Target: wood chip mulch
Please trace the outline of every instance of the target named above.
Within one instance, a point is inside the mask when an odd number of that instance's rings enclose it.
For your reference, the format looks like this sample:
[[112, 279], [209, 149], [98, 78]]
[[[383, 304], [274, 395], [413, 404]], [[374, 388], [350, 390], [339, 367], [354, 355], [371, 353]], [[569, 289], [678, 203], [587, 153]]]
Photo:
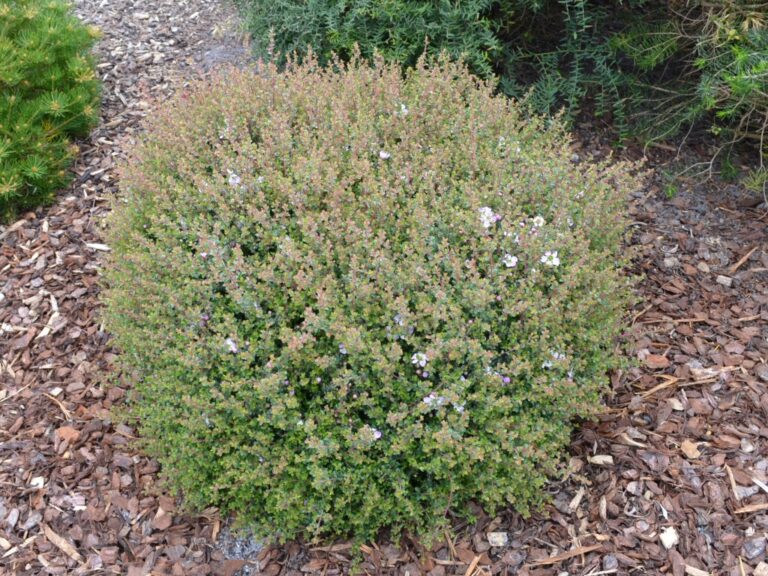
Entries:
[[[329, 576], [348, 573], [446, 576], [642, 574], [768, 576], [768, 238], [766, 206], [747, 207], [722, 186], [711, 190], [695, 186], [668, 200], [656, 178], [631, 201], [640, 297], [625, 342], [636, 365], [614, 379], [605, 414], [596, 422], [583, 424], [573, 438], [568, 478], [551, 486], [552, 505], [528, 520], [509, 512], [462, 525], [428, 549], [411, 539], [393, 544], [385, 540], [359, 547], [343, 541], [319, 547], [298, 543], [263, 548], [259, 542], [231, 534], [214, 509], [187, 515], [159, 488], [158, 464], [129, 447], [135, 431], [112, 420], [109, 409], [121, 402], [126, 390], [107, 382], [116, 355], [99, 321], [98, 276], [105, 247], [99, 235], [109, 196], [115, 192], [114, 166], [147, 112], [190, 79], [226, 63], [245, 64], [247, 57], [231, 8], [215, 0], [78, 0], [78, 14], [105, 32], [98, 48], [99, 71], [105, 82], [103, 123], [83, 145], [75, 182], [51, 208], [41, 209], [0, 230], [0, 574], [123, 574]], [[600, 147], [588, 142], [584, 154]]]

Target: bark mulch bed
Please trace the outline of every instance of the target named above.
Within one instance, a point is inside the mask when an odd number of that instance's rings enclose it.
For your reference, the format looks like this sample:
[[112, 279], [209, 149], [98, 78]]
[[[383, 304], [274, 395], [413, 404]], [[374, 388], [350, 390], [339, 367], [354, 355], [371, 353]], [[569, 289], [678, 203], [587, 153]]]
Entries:
[[[99, 321], [98, 276], [105, 247], [99, 235], [109, 196], [115, 192], [114, 164], [150, 109], [194, 76], [226, 63], [242, 64], [248, 59], [230, 10], [216, 0], [78, 1], [79, 14], [105, 31], [97, 55], [105, 86], [103, 123], [83, 148], [75, 182], [54, 206], [29, 214], [0, 233], [0, 574], [200, 574], [331, 575], [352, 573], [444, 576], [641, 574], [767, 576], [766, 541], [768, 525], [768, 207], [747, 207], [729, 189], [695, 187], [667, 200], [656, 178], [631, 201], [640, 298], [626, 340], [636, 366], [614, 377], [606, 412], [596, 423], [584, 423], [574, 436], [568, 478], [550, 486], [553, 504], [527, 521], [510, 512], [462, 526], [429, 549], [409, 539], [395, 545], [384, 540], [357, 548], [345, 541], [322, 547], [296, 543], [262, 549], [257, 541], [231, 535], [215, 510], [183, 515], [159, 486], [158, 465], [129, 447], [135, 431], [112, 421], [110, 409], [121, 402], [126, 391], [107, 382], [115, 354]], [[597, 142], [583, 141], [584, 151], [606, 153]]]

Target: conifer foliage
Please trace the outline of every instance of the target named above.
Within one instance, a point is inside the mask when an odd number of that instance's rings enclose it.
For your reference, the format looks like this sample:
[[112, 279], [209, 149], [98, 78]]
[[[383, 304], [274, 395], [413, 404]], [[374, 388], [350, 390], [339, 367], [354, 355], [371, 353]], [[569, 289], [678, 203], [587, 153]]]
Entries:
[[3, 0], [0, 4], [0, 218], [5, 219], [19, 210], [32, 207], [50, 200], [54, 192], [68, 181], [68, 166], [77, 150], [71, 139], [86, 135], [98, 119], [99, 84], [88, 52], [99, 33], [93, 28], [86, 26], [72, 14], [70, 5], [62, 0]]

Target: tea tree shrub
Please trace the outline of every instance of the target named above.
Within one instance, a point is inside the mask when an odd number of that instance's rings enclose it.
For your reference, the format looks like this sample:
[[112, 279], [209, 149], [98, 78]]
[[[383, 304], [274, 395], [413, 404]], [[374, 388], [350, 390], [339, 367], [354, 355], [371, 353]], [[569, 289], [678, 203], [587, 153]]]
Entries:
[[371, 66], [354, 61], [333, 71], [310, 62], [279, 72], [265, 65], [259, 75], [236, 71], [181, 95], [155, 116], [122, 177], [123, 200], [116, 202], [109, 235], [113, 258], [106, 273], [106, 319], [120, 349], [123, 372], [134, 381], [129, 413], [138, 419], [147, 450], [161, 461], [170, 484], [196, 506], [215, 504], [265, 533], [282, 537], [344, 535], [368, 538], [384, 527], [430, 533], [443, 524], [448, 507], [462, 514], [473, 500], [492, 510], [509, 504], [524, 513], [544, 499], [542, 486], [557, 471], [575, 419], [595, 414], [608, 371], [616, 365], [614, 348], [627, 298], [627, 283], [620, 272], [624, 198], [638, 183], [627, 164], [574, 164], [560, 123], [526, 118], [516, 105], [454, 64], [420, 65], [403, 79], [399, 68], [379, 62]]
[[0, 219], [6, 218], [19, 210], [35, 206], [51, 199], [55, 190], [65, 185], [69, 178], [67, 169], [77, 149], [71, 142], [72, 138], [86, 135], [98, 120], [99, 85], [88, 53], [98, 34], [95, 29], [86, 26], [73, 15], [69, 3], [62, 0], [12, 0], [0, 3]]

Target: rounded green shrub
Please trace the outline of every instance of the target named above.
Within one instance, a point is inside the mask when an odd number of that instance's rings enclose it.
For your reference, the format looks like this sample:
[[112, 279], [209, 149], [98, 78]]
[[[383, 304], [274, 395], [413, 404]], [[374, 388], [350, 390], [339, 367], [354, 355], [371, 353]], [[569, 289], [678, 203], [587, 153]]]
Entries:
[[138, 419], [147, 451], [160, 460], [169, 482], [194, 506], [216, 504], [263, 532], [284, 538], [345, 534], [367, 539], [384, 527], [427, 534], [444, 524], [447, 508], [462, 514], [475, 501], [492, 510], [509, 504], [524, 513], [545, 499], [542, 487], [557, 472], [575, 418], [596, 414], [607, 371], [617, 364], [614, 349], [628, 295], [621, 250], [624, 197], [638, 183], [630, 165], [575, 163], [561, 125], [539, 118], [527, 118], [516, 105], [454, 64], [420, 65], [403, 78], [398, 67], [354, 62], [331, 71], [309, 62], [280, 73], [266, 65], [259, 74], [234, 71], [178, 97], [155, 116], [122, 177], [122, 198], [116, 204], [108, 234], [113, 256], [106, 272], [106, 320], [121, 351], [122, 370], [134, 383], [128, 413]]
[[94, 28], [86, 26], [72, 14], [70, 4], [62, 0], [12, 0], [0, 3], [0, 220], [21, 209], [32, 207], [51, 199], [55, 190], [64, 186], [69, 180], [68, 167], [78, 149], [70, 143], [72, 138], [85, 136], [98, 120], [99, 84], [88, 52], [99, 34]]

